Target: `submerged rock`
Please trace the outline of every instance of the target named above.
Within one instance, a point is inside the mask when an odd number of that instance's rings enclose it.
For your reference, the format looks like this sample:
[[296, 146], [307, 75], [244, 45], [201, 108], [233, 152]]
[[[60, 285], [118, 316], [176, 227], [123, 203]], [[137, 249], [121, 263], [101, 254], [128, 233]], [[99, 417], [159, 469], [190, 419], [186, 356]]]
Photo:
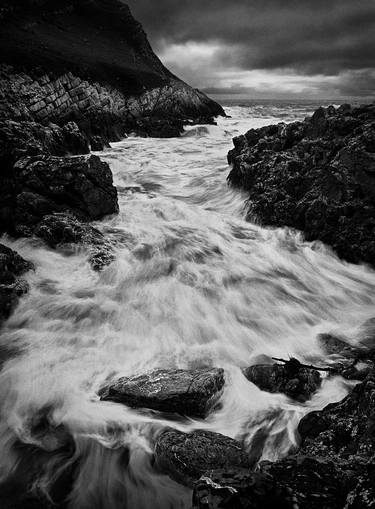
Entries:
[[304, 231], [308, 241], [319, 240], [331, 246], [342, 257], [352, 262], [363, 261], [374, 265], [375, 257], [375, 154], [374, 126], [375, 122], [375, 103], [354, 108], [319, 108], [312, 117], [302, 122], [273, 125], [251, 130], [233, 140], [235, 148], [228, 153], [228, 160], [234, 166], [228, 177], [230, 184], [243, 188], [249, 192], [248, 219], [256, 217], [267, 225], [294, 227]]
[[250, 381], [256, 385], [262, 390], [273, 393], [281, 392], [298, 401], [303, 402], [310, 398], [313, 393], [321, 386], [321, 377], [318, 371], [301, 366], [298, 360], [291, 359], [284, 364], [262, 365], [257, 365], [251, 366], [243, 370], [244, 375]]
[[69, 244], [77, 244], [89, 247], [89, 260], [95, 270], [99, 270], [113, 261], [114, 257], [113, 248], [105, 238], [101, 232], [89, 224], [78, 220], [73, 216], [62, 213], [53, 214], [45, 216], [34, 231], [35, 235], [45, 240], [48, 245], [54, 248], [60, 247]]
[[102, 390], [101, 400], [113, 401], [134, 407], [142, 407], [172, 413], [177, 413], [189, 416], [204, 417], [218, 399], [224, 386], [224, 370], [220, 368], [207, 369], [185, 370], [180, 369], [174, 370], [157, 370], [144, 375], [121, 378]]
[[107, 163], [102, 162], [96, 155], [67, 158], [44, 156], [27, 157], [15, 163], [14, 172], [17, 192], [14, 219], [16, 232], [23, 234], [31, 234], [34, 228], [44, 216], [57, 212], [69, 212], [81, 219], [85, 220], [102, 218], [104, 215], [118, 212], [117, 191], [113, 184], [111, 171]]
[[17, 253], [3, 244], [0, 244], [0, 323], [9, 317], [18, 302], [19, 297], [27, 292], [29, 288], [28, 284], [25, 280], [18, 278], [24, 273], [33, 269], [33, 264], [30, 262], [24, 259]]
[[207, 471], [223, 468], [237, 467], [240, 468], [250, 468], [251, 463], [246, 453], [239, 442], [228, 437], [217, 433], [200, 430], [189, 433], [185, 433], [175, 430], [167, 430], [160, 435], [156, 444], [155, 451], [155, 462], [157, 467], [161, 470], [168, 473], [173, 479], [186, 485], [192, 485], [194, 481]]

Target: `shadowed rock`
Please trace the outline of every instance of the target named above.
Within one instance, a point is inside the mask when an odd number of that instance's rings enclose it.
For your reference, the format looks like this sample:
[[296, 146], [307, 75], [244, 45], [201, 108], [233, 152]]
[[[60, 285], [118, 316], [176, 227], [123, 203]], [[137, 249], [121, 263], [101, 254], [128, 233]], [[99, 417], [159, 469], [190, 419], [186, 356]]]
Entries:
[[24, 259], [16, 252], [0, 243], [0, 325], [3, 320], [7, 319], [18, 302], [19, 297], [27, 292], [29, 288], [28, 283], [24, 280], [17, 277], [30, 270], [33, 269], [33, 264], [30, 262]]
[[304, 231], [307, 240], [319, 240], [331, 246], [342, 257], [352, 262], [364, 261], [373, 264], [375, 259], [374, 221], [375, 213], [375, 104], [351, 108], [319, 108], [312, 117], [302, 122], [273, 125], [251, 130], [233, 140], [235, 148], [228, 153], [228, 160], [234, 166], [228, 177], [230, 184], [243, 188], [249, 192], [248, 219], [256, 217], [267, 225], [294, 227]]
[[84, 220], [101, 218], [105, 215], [118, 212], [117, 191], [112, 182], [112, 174], [108, 164], [101, 161], [96, 155], [67, 158], [63, 158], [48, 156], [27, 157], [18, 161], [15, 165], [14, 170], [17, 191], [15, 209], [15, 228], [18, 233], [31, 234], [35, 226], [46, 215], [56, 212], [68, 212]]
[[219, 368], [211, 369], [183, 370], [157, 370], [147, 374], [139, 376], [121, 378], [101, 391], [101, 400], [114, 401], [133, 407], [143, 407], [171, 413], [177, 413], [189, 416], [204, 417], [220, 396], [224, 383], [224, 370]]
[[259, 365], [251, 366], [243, 370], [245, 377], [250, 381], [256, 385], [262, 390], [273, 393], [281, 392], [293, 399], [303, 402], [310, 398], [313, 393], [321, 386], [321, 377], [318, 371], [302, 367], [298, 360], [292, 359], [283, 365], [279, 364], [267, 365]]
[[273, 477], [265, 473], [259, 472], [253, 472], [246, 469], [234, 468], [208, 471], [194, 484], [193, 501], [193, 509], [219, 509], [223, 508], [242, 509], [295, 509], [295, 498], [288, 488], [279, 483], [275, 483]]
[[176, 481], [186, 485], [190, 485], [207, 471], [223, 468], [237, 467], [240, 468], [250, 468], [250, 461], [246, 453], [239, 442], [221, 434], [200, 430], [188, 434], [175, 430], [167, 430], [161, 434], [156, 444], [155, 453], [155, 458], [156, 466], [161, 470], [168, 473]]
[[34, 231], [35, 235], [45, 240], [48, 245], [54, 248], [60, 247], [68, 244], [75, 244], [87, 246], [90, 254], [89, 258], [90, 262], [95, 270], [99, 270], [110, 263], [114, 260], [114, 255], [112, 247], [100, 231], [88, 224], [77, 220], [74, 216], [70, 216], [62, 213], [56, 213], [56, 214], [45, 216]]

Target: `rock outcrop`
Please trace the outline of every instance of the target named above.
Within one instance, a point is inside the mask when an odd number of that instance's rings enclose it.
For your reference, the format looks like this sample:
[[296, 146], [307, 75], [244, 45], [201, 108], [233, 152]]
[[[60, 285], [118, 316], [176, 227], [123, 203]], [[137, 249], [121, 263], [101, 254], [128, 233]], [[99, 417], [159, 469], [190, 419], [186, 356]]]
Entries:
[[222, 507], [233, 507], [259, 509], [266, 507], [278, 507], [306, 509], [357, 509], [375, 506], [374, 422], [375, 386], [374, 369], [342, 401], [328, 405], [323, 410], [309, 413], [301, 421], [298, 428], [301, 439], [299, 451], [276, 462], [261, 462], [256, 472], [244, 472], [231, 468], [212, 470], [208, 469], [196, 483], [194, 491], [194, 507], [198, 509], [212, 509]]
[[375, 104], [353, 108], [347, 104], [336, 109], [332, 106], [326, 109], [320, 108], [309, 118], [302, 122], [273, 125], [249, 131], [233, 140], [235, 148], [229, 152], [228, 159], [233, 168], [228, 177], [229, 183], [249, 191], [248, 219], [257, 218], [265, 225], [288, 226], [303, 230], [307, 240], [319, 240], [333, 247], [340, 257], [352, 262], [366, 262], [375, 265]]
[[236, 467], [241, 468], [250, 468], [250, 461], [246, 453], [239, 442], [221, 434], [200, 430], [189, 433], [185, 433], [175, 430], [167, 430], [161, 434], [156, 444], [155, 451], [155, 461], [156, 465], [161, 471], [166, 472], [178, 482], [189, 486], [205, 472], [215, 469]]
[[68, 212], [83, 220], [99, 219], [105, 215], [118, 212], [117, 191], [112, 182], [112, 174], [108, 164], [103, 162], [96, 156], [80, 156], [68, 158], [41, 155], [28, 157], [18, 160], [13, 167], [13, 194], [12, 199], [13, 205], [10, 209], [8, 219], [8, 231], [23, 235], [31, 235], [34, 229], [44, 216], [57, 212]]
[[17, 253], [3, 244], [0, 244], [0, 325], [6, 319], [7, 319], [17, 304], [19, 297], [27, 292], [29, 287], [26, 281], [19, 277], [26, 272], [33, 269], [33, 264], [30, 262], [24, 259]]
[[224, 386], [224, 370], [219, 368], [212, 369], [180, 370], [157, 370], [144, 375], [121, 378], [102, 390], [101, 395], [102, 400], [119, 402], [132, 407], [141, 407], [171, 413], [177, 413], [188, 416], [204, 417], [218, 399]]
[[[150, 123], [150, 134], [178, 135], [183, 125], [177, 121], [225, 114], [221, 107], [202, 93], [188, 86], [167, 70], [153, 52], [141, 25], [134, 19], [127, 5], [119, 0], [23, 0], [16, 2], [1, 0], [0, 5], [0, 117], [21, 121], [32, 121], [44, 124], [52, 122], [62, 125], [69, 121], [75, 121], [88, 140], [101, 136], [106, 142], [120, 139], [127, 131], [140, 129], [145, 133]], [[159, 126], [151, 120], [159, 118]]]
[[303, 402], [310, 398], [313, 393], [321, 386], [321, 377], [318, 371], [302, 366], [298, 360], [292, 358], [284, 364], [262, 365], [255, 365], [244, 369], [243, 372], [246, 378], [263, 390], [273, 393], [283, 393], [295, 400]]

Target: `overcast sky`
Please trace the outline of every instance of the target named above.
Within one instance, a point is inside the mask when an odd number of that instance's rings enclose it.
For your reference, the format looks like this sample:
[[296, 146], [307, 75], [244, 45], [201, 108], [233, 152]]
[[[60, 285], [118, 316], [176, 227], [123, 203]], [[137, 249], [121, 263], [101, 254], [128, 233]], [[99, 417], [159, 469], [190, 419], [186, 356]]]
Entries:
[[223, 93], [249, 93], [254, 97], [316, 97], [373, 96], [375, 85], [375, 0], [126, 0], [136, 18], [141, 21], [156, 53], [170, 70], [193, 86]]

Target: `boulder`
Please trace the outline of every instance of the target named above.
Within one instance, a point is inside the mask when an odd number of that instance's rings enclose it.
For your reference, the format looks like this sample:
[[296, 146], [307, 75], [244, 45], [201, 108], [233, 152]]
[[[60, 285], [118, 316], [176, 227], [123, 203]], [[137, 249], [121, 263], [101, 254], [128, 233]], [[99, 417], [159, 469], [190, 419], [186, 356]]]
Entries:
[[89, 250], [89, 260], [95, 270], [99, 270], [113, 261], [114, 257], [113, 248], [100, 231], [89, 224], [81, 221], [74, 217], [63, 213], [57, 213], [45, 216], [35, 229], [34, 234], [46, 241], [49, 246], [55, 248], [72, 244], [76, 244], [86, 246]]
[[26, 293], [29, 289], [28, 284], [25, 280], [18, 278], [24, 273], [34, 268], [31, 262], [24, 259], [17, 253], [3, 244], [0, 244], [0, 323], [9, 317], [11, 313], [17, 304], [20, 296]]
[[375, 255], [375, 154], [374, 126], [375, 122], [375, 103], [354, 108], [319, 108], [311, 118], [289, 124], [281, 124], [254, 129], [234, 139], [234, 149], [229, 152], [228, 161], [233, 167], [228, 177], [230, 184], [245, 189], [249, 194], [248, 220], [256, 218], [266, 225], [291, 227], [303, 230], [308, 241], [319, 240], [331, 246], [340, 256], [351, 262], [366, 262], [374, 265]]
[[208, 431], [198, 430], [191, 433], [185, 433], [175, 430], [167, 430], [158, 437], [155, 449], [155, 465], [162, 471], [167, 473], [178, 482], [190, 486], [207, 471], [223, 468], [251, 468], [251, 463], [240, 442], [220, 434]]
[[144, 375], [120, 378], [101, 391], [101, 400], [118, 402], [133, 407], [141, 407], [171, 413], [177, 413], [188, 416], [204, 417], [218, 399], [224, 386], [224, 370], [219, 368], [207, 369], [184, 370], [180, 369], [174, 370], [157, 370]]
[[109, 214], [118, 212], [117, 191], [112, 182], [112, 174], [108, 164], [103, 162], [96, 155], [65, 158], [50, 156], [43, 156], [27, 157], [17, 161], [14, 167], [14, 175], [16, 184], [15, 213], [14, 217], [15, 229], [19, 234], [31, 234], [34, 228], [44, 216], [57, 212], [68, 212], [83, 220], [97, 219]]
[[303, 402], [310, 398], [313, 393], [321, 386], [321, 377], [318, 371], [301, 366], [298, 360], [292, 358], [284, 364], [279, 364], [267, 365], [267, 364], [251, 366], [243, 370], [244, 376], [250, 381], [256, 385], [262, 390], [273, 393], [284, 393], [289, 397], [298, 401]]

